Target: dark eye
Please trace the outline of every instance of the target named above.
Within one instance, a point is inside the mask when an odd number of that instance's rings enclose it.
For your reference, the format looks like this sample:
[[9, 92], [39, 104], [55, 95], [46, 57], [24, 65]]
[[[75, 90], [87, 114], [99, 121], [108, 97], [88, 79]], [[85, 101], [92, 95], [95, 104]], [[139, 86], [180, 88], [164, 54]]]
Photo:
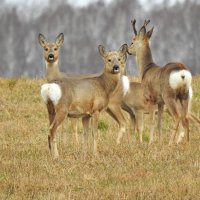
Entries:
[[122, 59], [118, 58], [118, 62], [119, 61]]
[[111, 59], [108, 59], [108, 62], [111, 62]]
[[130, 44], [133, 45], [133, 42]]
[[57, 48], [54, 48], [54, 51], [57, 51]]
[[48, 51], [48, 48], [45, 48], [45, 51]]

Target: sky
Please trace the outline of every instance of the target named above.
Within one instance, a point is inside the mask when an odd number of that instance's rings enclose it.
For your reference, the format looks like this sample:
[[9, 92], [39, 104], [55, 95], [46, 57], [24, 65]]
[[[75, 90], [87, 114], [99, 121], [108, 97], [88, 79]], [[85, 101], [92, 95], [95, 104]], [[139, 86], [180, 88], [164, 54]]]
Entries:
[[[16, 5], [20, 5], [19, 4], [27, 6], [32, 5], [33, 1], [36, 4], [41, 5], [41, 0], [4, 0], [8, 3]], [[100, 0], [68, 0], [69, 2], [70, 3], [77, 6], [87, 6], [89, 2], [90, 3], [95, 2]], [[142, 5], [146, 5], [147, 7], [149, 6], [149, 2], [153, 3], [154, 4], [160, 4], [165, 0], [155, 0], [151, 1], [147, 0], [139, 0]], [[170, 4], [172, 4], [172, 5], [177, 2], [182, 2], [185, 0], [169, 0]], [[44, 7], [47, 3], [48, 5], [48, 0], [43, 0], [42, 3]], [[115, 1], [113, 0], [102, 0], [105, 1], [108, 3], [112, 1]]]

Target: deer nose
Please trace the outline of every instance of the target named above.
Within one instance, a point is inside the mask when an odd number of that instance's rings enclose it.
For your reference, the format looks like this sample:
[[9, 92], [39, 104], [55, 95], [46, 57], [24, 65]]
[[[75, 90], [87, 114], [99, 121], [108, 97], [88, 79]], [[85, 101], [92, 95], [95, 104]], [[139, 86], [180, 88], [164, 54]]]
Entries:
[[115, 72], [119, 71], [119, 66], [118, 65], [114, 65], [113, 68], [114, 73]]
[[54, 55], [53, 54], [49, 54], [48, 58], [51, 59], [55, 58], [54, 57]]

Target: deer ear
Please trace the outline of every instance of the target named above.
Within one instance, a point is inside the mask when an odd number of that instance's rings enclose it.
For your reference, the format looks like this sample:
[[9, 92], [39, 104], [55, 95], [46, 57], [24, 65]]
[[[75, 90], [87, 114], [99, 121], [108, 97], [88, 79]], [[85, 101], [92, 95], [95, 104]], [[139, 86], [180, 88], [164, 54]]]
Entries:
[[61, 46], [63, 44], [64, 40], [64, 35], [65, 34], [61, 33], [56, 37], [55, 43], [59, 46]]
[[141, 36], [145, 36], [146, 32], [146, 28], [143, 26], [142, 26], [139, 32], [140, 37]]
[[127, 44], [123, 44], [119, 49], [118, 51], [122, 53], [122, 54], [126, 54], [128, 50], [128, 45]]
[[98, 48], [99, 52], [102, 57], [106, 57], [107, 52], [106, 51], [104, 46], [103, 45], [99, 45]]
[[149, 30], [146, 34], [149, 39], [150, 39], [154, 29], [154, 27], [151, 27], [153, 28]]
[[38, 40], [40, 45], [44, 48], [44, 47], [46, 44], [47, 43], [45, 38], [43, 34], [40, 33], [38, 36]]

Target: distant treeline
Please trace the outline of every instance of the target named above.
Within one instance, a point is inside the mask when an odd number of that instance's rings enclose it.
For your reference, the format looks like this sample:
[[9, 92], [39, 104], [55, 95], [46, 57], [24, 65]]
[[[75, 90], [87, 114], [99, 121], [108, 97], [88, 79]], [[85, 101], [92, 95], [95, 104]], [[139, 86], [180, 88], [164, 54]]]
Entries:
[[[41, 13], [36, 16], [28, 11], [22, 11], [15, 7], [10, 8], [6, 3], [2, 3], [0, 11], [0, 76], [10, 77], [17, 76], [23, 76], [40, 77], [44, 75], [45, 71], [45, 66], [42, 55], [42, 50], [38, 43], [37, 37], [39, 33], [43, 33], [49, 41], [53, 41], [60, 32], [64, 32], [65, 40], [60, 52], [60, 66], [63, 71], [70, 73], [93, 73], [101, 71], [103, 63], [97, 49], [98, 44], [104, 44], [108, 49], [113, 50], [120, 47], [124, 43], [130, 44], [133, 33], [131, 22], [133, 18], [137, 19], [136, 27], [140, 27], [145, 19], [151, 19], [150, 27], [155, 26], [151, 44], [154, 59], [159, 65], [163, 65], [170, 61], [181, 61], [187, 64], [191, 69], [194, 74], [200, 73], [200, 69], [199, 65], [200, 61], [200, 4], [196, 1], [187, 1], [170, 6], [165, 2], [163, 5], [147, 11], [141, 6], [137, 0], [114, 0], [111, 4], [107, 5], [100, 1], [83, 8], [77, 8], [70, 5], [63, 0], [58, 1], [50, 0], [48, 7], [44, 7]], [[138, 71], [133, 57], [129, 58], [127, 64], [127, 73], [134, 74]], [[34, 8], [35, 13], [38, 8]]]

